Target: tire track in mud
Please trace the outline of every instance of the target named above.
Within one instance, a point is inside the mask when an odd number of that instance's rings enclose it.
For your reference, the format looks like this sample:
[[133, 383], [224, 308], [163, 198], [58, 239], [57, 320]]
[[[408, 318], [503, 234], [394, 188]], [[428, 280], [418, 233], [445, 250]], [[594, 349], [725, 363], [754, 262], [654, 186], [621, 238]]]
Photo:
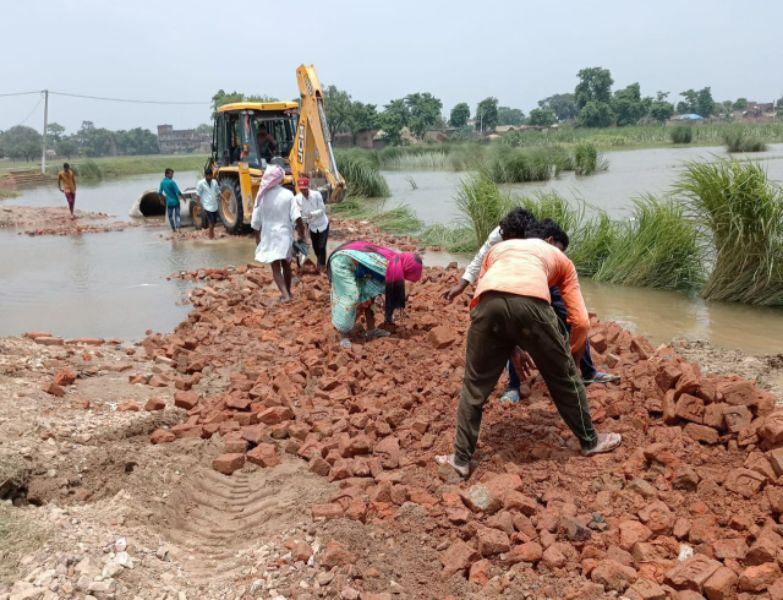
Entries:
[[170, 556], [181, 568], [193, 585], [213, 584], [216, 579], [237, 579], [241, 570], [254, 566], [254, 555], [248, 551], [251, 545], [262, 546], [269, 537], [305, 520], [311, 504], [325, 492], [325, 485], [294, 462], [271, 470], [239, 471], [228, 477], [206, 468], [197, 469], [174, 490], [151, 525], [160, 527], [160, 533], [170, 545]]

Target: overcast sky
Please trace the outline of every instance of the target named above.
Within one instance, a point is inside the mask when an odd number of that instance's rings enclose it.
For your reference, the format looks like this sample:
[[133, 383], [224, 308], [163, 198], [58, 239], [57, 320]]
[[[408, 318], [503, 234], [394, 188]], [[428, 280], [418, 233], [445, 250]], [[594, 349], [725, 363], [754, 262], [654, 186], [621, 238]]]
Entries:
[[[51, 95], [48, 116], [73, 133], [85, 119], [112, 130], [140, 126], [153, 129], [162, 122], [185, 128], [209, 121], [209, 100], [218, 88], [289, 98], [297, 96], [295, 69], [301, 63], [314, 63], [323, 84], [335, 84], [356, 99], [381, 105], [412, 92], [427, 91], [442, 99], [446, 116], [455, 103], [466, 100], [473, 110], [480, 99], [494, 95], [502, 104], [528, 111], [547, 95], [573, 90], [578, 69], [592, 65], [610, 68], [616, 88], [638, 81], [644, 94], [654, 95], [657, 90], [672, 91], [672, 98], [685, 89], [711, 86], [716, 101], [744, 96], [757, 101], [771, 101], [783, 95], [783, 38], [783, 2], [766, 1], [751, 5], [729, 0], [659, 0], [652, 2], [609, 0], [512, 1], [332, 0], [285, 2], [206, 2], [199, 0], [135, 0], [119, 2], [100, 0], [1, 1], [0, 45], [3, 67], [0, 93], [47, 89], [80, 94], [148, 100], [203, 102], [199, 107], [109, 103]], [[43, 104], [32, 112], [39, 96], [0, 99], [0, 130], [23, 122], [41, 130]]]

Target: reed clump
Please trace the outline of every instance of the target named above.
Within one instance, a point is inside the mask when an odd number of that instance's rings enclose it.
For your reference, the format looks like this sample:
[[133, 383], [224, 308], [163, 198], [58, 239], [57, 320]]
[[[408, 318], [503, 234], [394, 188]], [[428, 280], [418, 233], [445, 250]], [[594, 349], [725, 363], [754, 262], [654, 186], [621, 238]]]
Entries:
[[580, 142], [576, 147], [574, 153], [574, 162], [576, 174], [581, 176], [593, 174], [599, 169], [599, 159], [598, 152], [594, 144], [587, 142]]
[[693, 289], [703, 281], [703, 266], [700, 249], [692, 223], [684, 217], [684, 206], [672, 200], [660, 200], [650, 195], [634, 200], [633, 218], [617, 226], [607, 255], [593, 277], [597, 281], [641, 287], [649, 287], [665, 289]]
[[456, 202], [459, 211], [466, 225], [472, 229], [479, 244], [483, 242], [497, 225], [505, 213], [508, 205], [508, 199], [503, 195], [494, 182], [485, 172], [477, 174], [462, 181], [457, 191]]
[[759, 152], [766, 151], [767, 147], [763, 141], [745, 129], [740, 127], [735, 127], [726, 132], [723, 139], [729, 153]]
[[387, 182], [379, 171], [377, 160], [372, 153], [358, 150], [350, 150], [336, 153], [336, 158], [339, 171], [346, 182], [347, 192], [349, 196], [373, 198], [388, 197], [390, 193]]
[[779, 306], [783, 304], [783, 191], [780, 186], [769, 181], [763, 168], [757, 163], [725, 160], [711, 163], [689, 163], [676, 187], [697, 227], [712, 267], [701, 294], [706, 299]]
[[670, 137], [673, 144], [690, 144], [693, 139], [693, 130], [691, 126], [685, 125], [678, 125], [670, 129]]

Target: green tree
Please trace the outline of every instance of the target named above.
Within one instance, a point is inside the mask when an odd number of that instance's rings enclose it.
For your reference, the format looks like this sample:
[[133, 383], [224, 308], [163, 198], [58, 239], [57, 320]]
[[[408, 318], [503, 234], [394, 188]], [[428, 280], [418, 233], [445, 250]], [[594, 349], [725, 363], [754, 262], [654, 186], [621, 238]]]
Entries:
[[677, 106], [677, 111], [679, 114], [698, 113], [698, 92], [692, 89], [689, 89], [679, 94], [683, 97], [683, 101], [680, 101]]
[[611, 86], [614, 83], [609, 70], [599, 67], [581, 69], [577, 75], [580, 80], [575, 89], [575, 101], [578, 109], [580, 110], [586, 106], [590, 101], [609, 104], [611, 100]]
[[528, 124], [536, 126], [549, 126], [555, 123], [557, 119], [555, 112], [550, 108], [546, 107], [544, 108], [535, 108], [530, 111], [528, 119]]
[[623, 126], [635, 124], [646, 114], [647, 110], [644, 102], [641, 97], [639, 83], [633, 83], [622, 89], [615, 91], [612, 103], [612, 109], [616, 118], [616, 125]]
[[571, 93], [562, 93], [553, 95], [538, 102], [539, 107], [543, 109], [551, 109], [554, 113], [558, 121], [562, 122], [575, 119], [578, 114], [578, 108], [575, 99], [575, 95]]
[[378, 115], [376, 105], [372, 104], [366, 104], [358, 101], [352, 102], [350, 124], [351, 132], [355, 135], [363, 131], [374, 129], [377, 127]]
[[121, 130], [114, 132], [114, 138], [118, 153], [124, 155], [138, 155], [155, 154], [159, 153], [159, 148], [157, 136], [147, 129], [137, 127], [128, 131]]
[[246, 95], [243, 93], [235, 91], [229, 93], [224, 91], [222, 88], [213, 95], [211, 106], [212, 106], [213, 118], [218, 108], [223, 105], [233, 103], [245, 101], [248, 102], [273, 102], [278, 100], [273, 97], [262, 95]]
[[741, 97], [736, 100], [733, 104], [733, 109], [736, 110], [746, 110], [748, 106], [748, 102], [747, 98]]
[[592, 100], [581, 108], [579, 115], [579, 124], [586, 127], [608, 127], [614, 122], [614, 115], [611, 107], [609, 103]]
[[412, 132], [419, 138], [423, 137], [426, 130], [437, 125], [441, 117], [442, 101], [428, 93], [413, 93], [406, 96], [404, 100], [409, 112], [409, 126]]
[[54, 148], [58, 156], [65, 157], [69, 159], [77, 154], [79, 146], [74, 136], [66, 136], [54, 143]]
[[455, 105], [452, 109], [450, 114], [449, 123], [450, 126], [459, 129], [465, 127], [470, 117], [470, 109], [468, 104], [464, 102]]
[[92, 121], [83, 121], [82, 125], [76, 135], [79, 143], [81, 153], [89, 157], [95, 157], [118, 154], [113, 132], [103, 128], [96, 128]]
[[499, 105], [498, 110], [498, 125], [510, 125], [515, 126], [522, 125], [525, 120], [525, 116], [522, 110]]
[[203, 135], [206, 134], [212, 134], [213, 130], [213, 125], [206, 123], [202, 123], [195, 128], [196, 133]]
[[66, 128], [56, 122], [52, 122], [47, 125], [46, 131], [48, 139], [58, 143], [62, 138]]
[[329, 129], [329, 135], [332, 140], [337, 133], [344, 133], [350, 131], [350, 126], [352, 106], [352, 100], [350, 95], [346, 91], [340, 90], [335, 85], [329, 85], [324, 91], [324, 109]]
[[674, 108], [673, 104], [667, 101], [668, 92], [664, 93], [659, 91], [655, 100], [652, 101], [648, 110], [648, 113], [650, 117], [661, 124], [663, 124], [671, 118], [674, 113]]
[[488, 97], [479, 102], [476, 110], [476, 114], [475, 118], [476, 128], [483, 132], [484, 131], [492, 131], [498, 124], [498, 102], [497, 98], [492, 97]]
[[13, 159], [17, 159], [33, 160], [40, 156], [42, 152], [42, 136], [33, 128], [21, 125], [17, 125], [0, 134], [0, 146], [3, 150], [0, 153]]
[[378, 124], [383, 131], [386, 139], [390, 144], [397, 145], [401, 144], [401, 130], [405, 127], [409, 125], [410, 117], [409, 111], [404, 99], [398, 99], [390, 101], [384, 108], [384, 111], [378, 115]]
[[715, 103], [711, 94], [711, 89], [709, 86], [700, 90], [697, 94], [697, 100], [696, 105], [697, 109], [697, 113], [706, 118], [711, 116], [715, 111]]

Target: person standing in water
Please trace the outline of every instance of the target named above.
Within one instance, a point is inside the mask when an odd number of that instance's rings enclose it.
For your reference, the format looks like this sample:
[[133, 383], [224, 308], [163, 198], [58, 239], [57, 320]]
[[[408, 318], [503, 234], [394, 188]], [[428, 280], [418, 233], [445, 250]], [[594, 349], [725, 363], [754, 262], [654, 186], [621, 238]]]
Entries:
[[58, 174], [58, 186], [61, 192], [63, 192], [67, 201], [72, 219], [76, 218], [74, 212], [75, 207], [76, 179], [75, 174], [68, 163], [64, 163], [63, 168]]
[[170, 168], [166, 168], [164, 174], [164, 178], [161, 182], [159, 188], [159, 194], [165, 197], [165, 201], [168, 218], [172, 231], [175, 232], [180, 229], [181, 224], [180, 205], [180, 199], [184, 199], [184, 197], [175, 181], [173, 179], [174, 170]]
[[304, 227], [299, 209], [292, 192], [281, 185], [284, 177], [284, 170], [278, 165], [269, 165], [265, 171], [257, 195], [251, 219], [251, 227], [255, 232], [256, 244], [255, 261], [270, 264], [274, 280], [281, 294], [280, 302], [285, 303], [292, 301], [291, 286], [291, 261], [293, 254], [294, 228], [299, 242], [304, 240]]

